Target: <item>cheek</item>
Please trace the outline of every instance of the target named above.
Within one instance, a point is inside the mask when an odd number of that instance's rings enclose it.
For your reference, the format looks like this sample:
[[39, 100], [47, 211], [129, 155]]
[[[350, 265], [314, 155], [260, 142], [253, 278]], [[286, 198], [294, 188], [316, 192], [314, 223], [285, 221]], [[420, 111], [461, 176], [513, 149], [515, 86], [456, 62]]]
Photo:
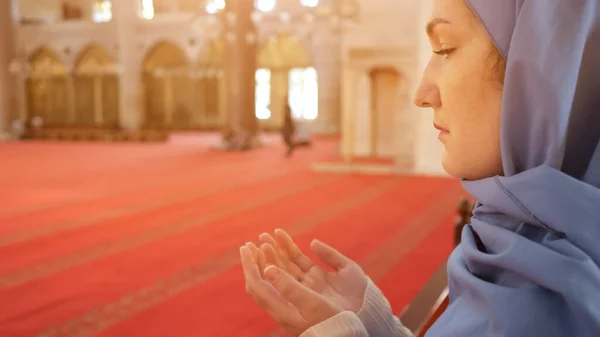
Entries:
[[451, 132], [470, 133], [479, 127], [480, 128], [485, 124], [489, 124], [492, 110], [495, 105], [499, 104], [491, 91], [497, 91], [492, 83], [484, 79], [486, 78], [483, 66], [478, 66], [473, 62], [465, 62], [470, 60], [457, 58], [445, 61], [448, 62], [441, 70], [439, 80], [440, 92], [445, 119], [451, 128]]

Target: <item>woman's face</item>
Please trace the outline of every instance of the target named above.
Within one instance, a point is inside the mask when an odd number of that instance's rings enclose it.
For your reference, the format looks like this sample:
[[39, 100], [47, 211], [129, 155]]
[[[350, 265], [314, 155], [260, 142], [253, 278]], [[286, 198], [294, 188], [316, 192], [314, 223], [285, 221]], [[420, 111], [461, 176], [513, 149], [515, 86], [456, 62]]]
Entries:
[[503, 67], [498, 68], [499, 55], [489, 35], [479, 20], [473, 13], [464, 0], [433, 0], [434, 6], [431, 19], [426, 28], [432, 50], [432, 56], [423, 74], [421, 82], [415, 94], [414, 103], [420, 107], [432, 108], [434, 112], [434, 127], [440, 128], [440, 140], [445, 148], [442, 161], [444, 169], [453, 176], [470, 180], [474, 180], [502, 174], [502, 168], [500, 150], [500, 116], [501, 112]]

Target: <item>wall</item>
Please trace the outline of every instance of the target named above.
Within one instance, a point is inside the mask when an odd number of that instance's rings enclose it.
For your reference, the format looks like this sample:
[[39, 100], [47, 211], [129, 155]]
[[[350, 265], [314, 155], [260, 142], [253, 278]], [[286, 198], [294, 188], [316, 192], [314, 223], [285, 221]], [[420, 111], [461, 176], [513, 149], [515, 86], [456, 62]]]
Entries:
[[[22, 61], [43, 45], [53, 49], [69, 67], [73, 66], [76, 57], [83, 48], [91, 43], [101, 44], [118, 60], [126, 65], [128, 74], [124, 74], [122, 78], [132, 83], [137, 80], [130, 68], [139, 68], [146, 53], [157, 41], [166, 40], [174, 42], [186, 52], [190, 61], [194, 62], [205, 46], [218, 35], [218, 30], [209, 24], [211, 19], [194, 18], [190, 13], [170, 13], [156, 16], [153, 20], [143, 20], [137, 17], [139, 6], [139, 0], [119, 0], [113, 4], [113, 11], [128, 7], [126, 16], [113, 14], [113, 21], [106, 23], [94, 23], [88, 20], [60, 22], [44, 25], [19, 25], [16, 34], [17, 54]], [[278, 20], [270, 20], [270, 22], [260, 22], [258, 43], [281, 30], [289, 30], [292, 34], [297, 35], [308, 48], [319, 76], [319, 118], [314, 124], [314, 133], [327, 133], [339, 131], [340, 95], [340, 36], [326, 24], [317, 26], [312, 37], [305, 24], [287, 24]], [[52, 15], [60, 12], [60, 0], [19, 0], [21, 17], [30, 17]], [[127, 121], [125, 127], [132, 128], [138, 124], [135, 117], [122, 116], [122, 121]], [[90, 0], [68, 0], [80, 3], [87, 8]], [[122, 90], [136, 91], [131, 88]], [[123, 97], [132, 97], [131, 93]], [[128, 114], [125, 109], [122, 114]]]
[[[417, 70], [418, 44], [416, 30], [420, 3], [419, 1], [362, 0], [360, 22], [349, 30], [345, 36], [342, 47], [344, 96], [343, 101], [344, 127], [348, 129], [343, 136], [343, 155], [373, 155], [370, 151], [370, 141], [377, 137], [371, 134], [368, 120], [371, 113], [370, 97], [372, 92], [365, 83], [365, 75], [378, 68], [394, 68], [400, 74], [396, 105], [382, 116], [395, 131], [394, 135], [378, 146], [387, 157], [392, 156], [398, 164], [410, 171], [414, 165], [416, 132], [415, 127], [418, 122], [418, 116], [411, 107], [410, 97], [418, 75]], [[351, 57], [361, 53], [360, 57]]]

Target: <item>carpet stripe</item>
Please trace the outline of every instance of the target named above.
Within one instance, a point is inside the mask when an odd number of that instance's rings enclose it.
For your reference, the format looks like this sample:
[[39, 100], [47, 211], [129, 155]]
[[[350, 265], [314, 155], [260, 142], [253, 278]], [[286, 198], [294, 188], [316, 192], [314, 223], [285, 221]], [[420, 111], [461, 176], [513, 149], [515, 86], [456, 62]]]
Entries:
[[[159, 166], [158, 170], [143, 171], [133, 178], [141, 177], [140, 181], [132, 184], [132, 179], [122, 167], [112, 168], [121, 181], [106, 176], [107, 172], [105, 168], [93, 174], [88, 169], [84, 170], [79, 169], [74, 173], [63, 174], [74, 184], [74, 176], [83, 175], [82, 181], [94, 181], [100, 179], [111, 182], [109, 186], [119, 186], [126, 185], [125, 187], [113, 188], [96, 193], [88, 193], [77, 197], [43, 203], [39, 203], [18, 208], [12, 207], [6, 210], [0, 210], [0, 218], [3, 222], [11, 220], [15, 217], [27, 215], [38, 212], [103, 198], [107, 198], [116, 196], [143, 188], [150, 189], [175, 183], [185, 183], [187, 179], [197, 176], [199, 170], [203, 175], [211, 174], [214, 178], [225, 172], [238, 172], [251, 167], [264, 167], [270, 164], [282, 164], [282, 160], [259, 152], [258, 153], [246, 154], [232, 154], [223, 157], [223, 153], [214, 153], [221, 155], [211, 159], [203, 156], [190, 162], [186, 161], [177, 166]], [[177, 172], [176, 176], [169, 175], [170, 172]], [[50, 168], [45, 168], [50, 171]]]
[[313, 188], [337, 177], [317, 177], [314, 182], [302, 184], [289, 189], [251, 200], [245, 203], [234, 205], [230, 205], [214, 210], [208, 214], [190, 218], [177, 223], [172, 223], [152, 229], [135, 236], [127, 237], [107, 245], [92, 248], [86, 251], [75, 253], [62, 258], [33, 266], [29, 268], [6, 274], [0, 276], [0, 289], [16, 286], [40, 277], [45, 277], [66, 269], [90, 262], [99, 258], [137, 247], [158, 240], [187, 231], [192, 228], [202, 225], [233, 213], [248, 210], [298, 192]]
[[[180, 190], [176, 190], [175, 197], [167, 198], [163, 195], [148, 201], [148, 197], [141, 200], [145, 201], [137, 204], [132, 207], [131, 200], [129, 204], [116, 209], [106, 209], [94, 212], [87, 212], [88, 216], [80, 216], [74, 219], [59, 222], [40, 225], [18, 232], [0, 236], [0, 248], [6, 246], [49, 235], [53, 235], [59, 233], [69, 230], [102, 223], [104, 221], [120, 218], [125, 216], [149, 211], [157, 208], [161, 208], [180, 203], [193, 199], [236, 188], [243, 185], [251, 184], [261, 182], [266, 182], [270, 179], [281, 176], [287, 175], [294, 172], [299, 172], [303, 169], [299, 168], [294, 170], [277, 170], [269, 171], [259, 175], [248, 176], [244, 175], [241, 179], [232, 179], [225, 182], [215, 181], [213, 176], [196, 181], [192, 181], [186, 184], [188, 192], [182, 194]], [[212, 184], [203, 186], [194, 186], [197, 182], [208, 183], [212, 182]]]
[[[173, 177], [164, 178], [159, 180], [155, 177], [149, 178], [149, 181], [144, 181], [138, 184], [129, 185], [124, 188], [116, 189], [105, 191], [95, 194], [87, 194], [78, 198], [66, 200], [60, 200], [51, 204], [34, 205], [35, 209], [29, 209], [16, 212], [19, 214], [2, 219], [0, 222], [4, 224], [0, 229], [0, 246], [4, 245], [4, 242], [19, 241], [20, 239], [10, 238], [11, 235], [18, 236], [18, 233], [10, 233], [6, 235], [7, 230], [14, 230], [21, 231], [28, 226], [34, 228], [30, 230], [38, 230], [37, 226], [43, 227], [53, 225], [46, 222], [42, 225], [38, 223], [31, 224], [27, 222], [32, 220], [41, 221], [40, 217], [48, 213], [59, 211], [63, 214], [69, 214], [72, 218], [74, 214], [66, 213], [71, 209], [84, 206], [90, 203], [99, 203], [111, 201], [116, 197], [127, 198], [133, 193], [142, 194], [145, 192], [156, 192], [156, 188], [166, 188], [171, 189], [180, 188], [186, 186], [190, 187], [197, 184], [213, 181], [228, 174], [239, 175], [250, 172], [260, 171], [264, 171], [265, 163], [261, 163], [247, 164], [234, 161], [225, 165], [217, 165], [213, 168], [201, 171], [200, 178], [198, 170], [190, 170], [190, 174], [178, 174]], [[275, 164], [269, 172], [273, 174], [282, 169], [282, 165]], [[6, 240], [5, 236], [10, 236]], [[158, 181], [160, 183], [152, 183]]]

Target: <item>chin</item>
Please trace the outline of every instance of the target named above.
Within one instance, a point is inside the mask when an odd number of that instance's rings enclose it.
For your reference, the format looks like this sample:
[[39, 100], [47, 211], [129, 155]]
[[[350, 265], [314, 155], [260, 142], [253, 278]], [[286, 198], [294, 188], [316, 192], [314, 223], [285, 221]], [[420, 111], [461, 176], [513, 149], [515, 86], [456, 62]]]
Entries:
[[453, 163], [452, 158], [448, 152], [447, 153], [447, 150], [443, 152], [441, 163], [444, 170], [447, 173], [451, 176], [457, 178], [461, 179], [462, 177], [460, 170], [456, 167], [455, 163]]
[[442, 157], [442, 165], [444, 170], [451, 176], [460, 179], [471, 180], [471, 181], [488, 178], [493, 176], [502, 175], [501, 164], [500, 159], [496, 162], [488, 162], [481, 160], [482, 158], [471, 160], [468, 158], [453, 156], [448, 153], [448, 151], [445, 151]]

